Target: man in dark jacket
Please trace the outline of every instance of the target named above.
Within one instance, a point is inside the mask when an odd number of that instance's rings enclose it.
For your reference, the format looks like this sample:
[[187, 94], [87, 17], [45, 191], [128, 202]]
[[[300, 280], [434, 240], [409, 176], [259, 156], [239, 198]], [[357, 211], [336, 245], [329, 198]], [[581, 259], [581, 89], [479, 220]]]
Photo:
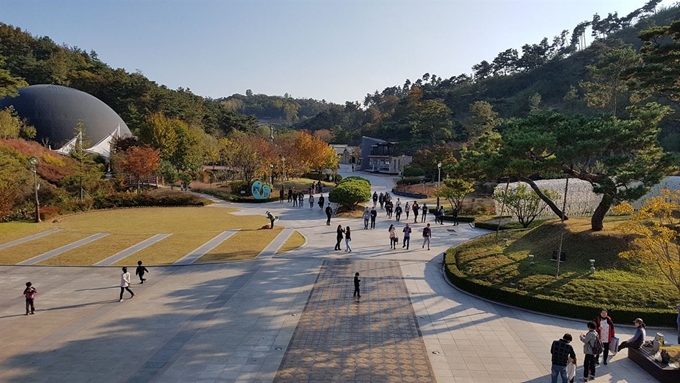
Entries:
[[562, 383], [568, 383], [566, 368], [570, 356], [576, 364], [576, 355], [572, 346], [569, 344], [572, 340], [571, 334], [567, 333], [560, 339], [553, 342], [551, 348], [552, 359], [551, 378], [551, 383], [557, 383], [557, 379], [558, 375], [561, 376]]
[[330, 225], [332, 213], [333, 212], [331, 207], [330, 204], [328, 204], [325, 210], [325, 212], [327, 216], [327, 225]]
[[374, 207], [371, 209], [370, 216], [371, 229], [375, 229], [375, 225], [377, 214], [377, 210], [376, 212], [375, 207]]

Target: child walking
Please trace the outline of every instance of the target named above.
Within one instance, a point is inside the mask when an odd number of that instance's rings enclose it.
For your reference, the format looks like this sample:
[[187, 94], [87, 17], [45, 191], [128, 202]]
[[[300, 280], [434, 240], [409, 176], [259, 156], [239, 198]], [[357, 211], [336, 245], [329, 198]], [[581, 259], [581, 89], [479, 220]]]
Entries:
[[138, 275], [140, 279], [140, 284], [143, 284], [146, 280], [146, 278], [144, 278], [144, 274], [149, 272], [143, 265], [142, 267], [142, 262], [141, 260], [137, 262], [138, 265], [136, 269], [136, 275]]
[[[26, 305], [26, 314], [24, 315], [34, 314], [35, 311], [34, 300], [38, 292], [36, 288], [32, 286], [32, 282], [27, 282], [26, 287], [23, 293], [25, 297]], [[29, 310], [30, 307], [30, 312]]]
[[123, 267], [122, 270], [120, 288], [120, 295], [119, 302], [123, 302], [123, 294], [126, 289], [131, 295], [130, 299], [134, 298], [134, 292], [129, 288], [131, 280], [130, 274], [127, 270], [127, 267]]
[[353, 296], [356, 297], [361, 298], [360, 291], [360, 282], [359, 275], [361, 275], [357, 272], [356, 271], [354, 278], [354, 291]]

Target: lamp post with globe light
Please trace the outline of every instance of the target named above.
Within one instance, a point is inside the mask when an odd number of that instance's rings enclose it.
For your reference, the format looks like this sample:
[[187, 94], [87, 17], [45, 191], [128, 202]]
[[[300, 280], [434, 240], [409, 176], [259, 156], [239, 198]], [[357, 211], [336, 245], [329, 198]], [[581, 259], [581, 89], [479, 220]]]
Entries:
[[285, 191], [285, 157], [282, 156], [281, 158], [282, 164], [282, 187]]
[[[442, 162], [440, 160], [437, 165], [438, 169], [438, 176], [437, 189], [441, 188], [440, 187], [441, 173]], [[440, 203], [440, 198], [438, 194], [437, 197], [436, 208], [439, 209]]]
[[34, 181], [35, 203], [35, 222], [40, 223], [41, 221], [40, 216], [40, 212], [38, 192], [40, 185], [37, 178], [37, 165], [39, 161], [37, 157], [32, 157], [29, 159], [30, 169], [34, 174]]

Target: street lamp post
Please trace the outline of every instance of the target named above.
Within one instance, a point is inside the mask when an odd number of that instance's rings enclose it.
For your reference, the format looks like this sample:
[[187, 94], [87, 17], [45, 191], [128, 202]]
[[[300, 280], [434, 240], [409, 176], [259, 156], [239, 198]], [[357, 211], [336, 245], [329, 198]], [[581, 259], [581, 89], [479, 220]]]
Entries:
[[282, 156], [281, 158], [282, 162], [282, 174], [283, 172], [282, 179], [282, 188], [286, 189], [285, 188], [285, 157]]
[[272, 185], [273, 188], [273, 177], [274, 165], [272, 164], [270, 164], [270, 170], [271, 168], [270, 175], [270, 182]]
[[[441, 173], [441, 169], [442, 163], [440, 160], [437, 165], [438, 169], [438, 176], [437, 189], [441, 188], [440, 187]], [[437, 201], [436, 205], [437, 209], [439, 209], [440, 203], [440, 198], [438, 194], [437, 196]]]
[[30, 165], [30, 169], [34, 174], [34, 181], [35, 203], [35, 223], [40, 223], [41, 222], [39, 210], [39, 202], [38, 191], [40, 187], [37, 178], [37, 165], [39, 161], [37, 157], [31, 157], [29, 160]]

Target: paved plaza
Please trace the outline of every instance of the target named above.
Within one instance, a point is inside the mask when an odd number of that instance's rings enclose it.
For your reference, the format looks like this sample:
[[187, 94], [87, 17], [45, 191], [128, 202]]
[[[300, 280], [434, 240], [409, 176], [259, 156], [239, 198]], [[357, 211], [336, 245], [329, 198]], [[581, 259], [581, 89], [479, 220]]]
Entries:
[[[0, 267], [0, 382], [404, 382], [506, 383], [513, 382], [550, 382], [550, 342], [572, 332], [581, 375], [582, 347], [576, 336], [586, 330], [585, 322], [536, 314], [488, 302], [460, 292], [447, 283], [441, 272], [442, 253], [449, 248], [486, 232], [469, 226], [434, 226], [431, 250], [420, 248], [423, 223], [415, 223], [411, 250], [390, 250], [387, 228], [392, 221], [379, 214], [376, 230], [365, 230], [359, 219], [333, 219], [331, 227], [325, 225], [325, 215], [320, 209], [298, 208], [278, 202], [262, 205], [215, 204], [205, 209], [237, 207], [243, 215], [263, 215], [266, 209], [279, 216], [287, 234], [298, 229], [308, 240], [303, 247], [288, 253], [275, 254], [283, 240], [273, 241], [257, 259], [233, 263], [181, 265], [149, 268], [148, 283], [132, 285], [136, 298], [118, 302], [119, 267], [46, 267], [23, 265]], [[627, 358], [625, 351], [615, 356], [607, 366], [598, 366], [596, 381], [640, 383], [656, 382]], [[336, 225], [352, 226], [352, 253], [334, 250]], [[24, 316], [23, 287], [30, 280], [38, 289], [35, 315]], [[393, 187], [390, 178], [354, 173], [369, 178], [376, 191], [385, 191]], [[362, 299], [352, 298], [354, 272], [361, 273]], [[617, 327], [617, 335], [624, 340], [634, 332], [631, 327]], [[616, 325], [633, 320], [614, 317]]]

